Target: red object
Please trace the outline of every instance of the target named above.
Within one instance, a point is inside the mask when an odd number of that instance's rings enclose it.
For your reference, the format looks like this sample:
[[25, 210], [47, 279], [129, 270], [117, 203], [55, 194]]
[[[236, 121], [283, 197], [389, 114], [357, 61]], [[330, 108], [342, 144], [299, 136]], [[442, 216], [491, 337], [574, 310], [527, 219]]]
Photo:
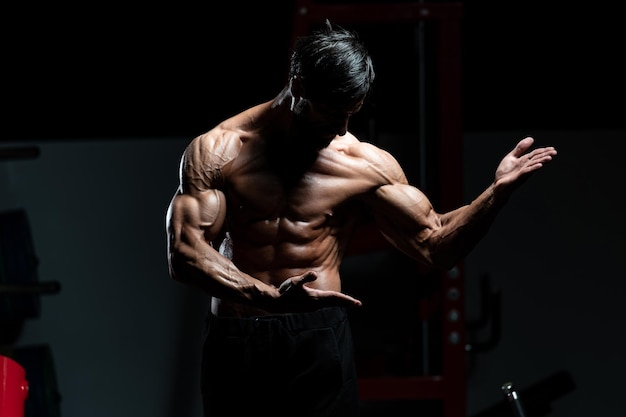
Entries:
[[28, 396], [28, 383], [25, 377], [25, 371], [23, 367], [15, 361], [7, 357], [0, 355], [0, 417], [24, 417], [24, 405], [25, 401]]

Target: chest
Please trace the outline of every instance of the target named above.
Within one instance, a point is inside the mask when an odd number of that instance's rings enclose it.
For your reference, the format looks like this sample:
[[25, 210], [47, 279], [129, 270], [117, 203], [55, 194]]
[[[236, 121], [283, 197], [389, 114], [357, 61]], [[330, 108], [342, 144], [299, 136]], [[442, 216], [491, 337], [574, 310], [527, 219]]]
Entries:
[[237, 213], [250, 218], [265, 219], [286, 218], [296, 221], [309, 222], [320, 216], [331, 215], [338, 210], [354, 196], [355, 190], [351, 185], [349, 178], [330, 177], [315, 171], [308, 171], [303, 174], [287, 178], [282, 177], [271, 171], [264, 170], [253, 173], [251, 172], [233, 177], [228, 186], [226, 194], [231, 216]]
[[237, 157], [224, 173], [224, 189], [229, 209], [229, 217], [236, 216], [240, 224], [252, 221], [286, 219], [296, 222], [315, 223], [329, 217], [344, 217], [350, 203], [375, 188], [377, 179], [370, 175], [372, 171], [363, 159], [348, 155], [338, 148], [331, 146], [313, 154], [308, 158], [290, 152], [280, 153], [269, 152], [261, 145], [245, 146]]
[[310, 222], [317, 218], [332, 216], [342, 210], [345, 205], [367, 191], [371, 186], [359, 172], [359, 168], [353, 164], [351, 160], [335, 152], [328, 151], [308, 160], [285, 155], [280, 161], [272, 161], [260, 154], [246, 155], [244, 152], [228, 172], [225, 191], [231, 215], [238, 213], [257, 220], [265, 219], [286, 218], [296, 221]]

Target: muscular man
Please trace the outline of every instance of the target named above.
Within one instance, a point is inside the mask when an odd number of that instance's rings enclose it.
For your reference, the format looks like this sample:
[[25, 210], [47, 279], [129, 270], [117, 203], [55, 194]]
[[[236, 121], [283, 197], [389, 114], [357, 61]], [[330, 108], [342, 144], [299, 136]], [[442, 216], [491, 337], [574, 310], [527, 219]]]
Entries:
[[167, 211], [168, 257], [171, 278], [200, 289], [212, 298], [203, 353], [201, 387], [206, 416], [233, 416], [266, 413], [275, 416], [357, 416], [359, 407], [352, 341], [345, 309], [362, 305], [360, 301], [341, 291], [340, 264], [350, 238], [364, 213], [375, 221], [382, 234], [395, 248], [428, 268], [447, 270], [461, 260], [482, 238], [513, 190], [556, 155], [554, 147], [532, 149], [533, 138], [522, 139], [497, 167], [493, 183], [469, 204], [447, 213], [437, 212], [425, 194], [408, 182], [399, 163], [388, 152], [360, 140], [348, 131], [348, 122], [366, 100], [375, 75], [370, 57], [355, 33], [330, 25], [297, 42], [291, 59], [288, 82], [274, 99], [245, 110], [191, 141], [185, 151], [180, 165], [180, 184]]

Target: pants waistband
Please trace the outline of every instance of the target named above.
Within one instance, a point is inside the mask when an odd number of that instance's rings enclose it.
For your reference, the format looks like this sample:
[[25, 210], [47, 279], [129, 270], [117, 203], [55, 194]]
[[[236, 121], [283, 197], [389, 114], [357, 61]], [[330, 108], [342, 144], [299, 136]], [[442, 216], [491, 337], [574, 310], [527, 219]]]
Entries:
[[313, 311], [248, 317], [243, 318], [239, 317], [217, 316], [209, 311], [209, 324], [218, 326], [223, 329], [227, 328], [231, 330], [258, 327], [259, 325], [275, 323], [289, 330], [297, 331], [303, 329], [321, 328], [334, 326], [346, 320], [348, 316], [344, 307], [328, 307]]

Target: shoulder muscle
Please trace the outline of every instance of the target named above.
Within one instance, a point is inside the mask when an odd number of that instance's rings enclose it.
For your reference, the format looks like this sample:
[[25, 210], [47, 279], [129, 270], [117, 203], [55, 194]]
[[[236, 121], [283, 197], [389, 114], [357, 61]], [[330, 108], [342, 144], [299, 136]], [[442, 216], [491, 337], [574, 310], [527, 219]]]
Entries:
[[241, 140], [239, 136], [236, 132], [218, 127], [198, 137], [197, 137], [187, 146], [181, 160], [180, 171], [180, 181], [183, 192], [187, 192], [192, 188], [199, 192], [218, 187], [223, 181], [223, 170], [236, 156], [241, 146]]
[[370, 143], [357, 141], [348, 143], [340, 150], [346, 154], [362, 161], [363, 172], [359, 173], [370, 178], [377, 184], [382, 185], [400, 183], [407, 183], [407, 179], [403, 170], [398, 162], [389, 152]]

